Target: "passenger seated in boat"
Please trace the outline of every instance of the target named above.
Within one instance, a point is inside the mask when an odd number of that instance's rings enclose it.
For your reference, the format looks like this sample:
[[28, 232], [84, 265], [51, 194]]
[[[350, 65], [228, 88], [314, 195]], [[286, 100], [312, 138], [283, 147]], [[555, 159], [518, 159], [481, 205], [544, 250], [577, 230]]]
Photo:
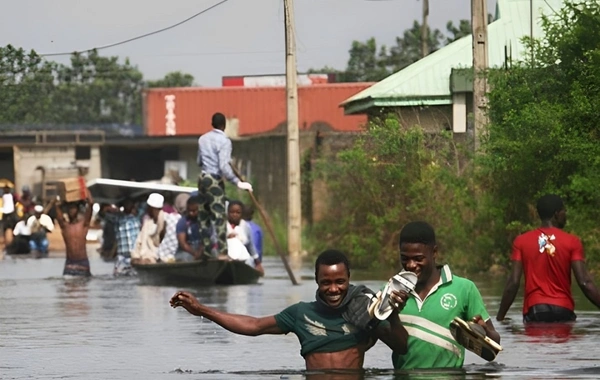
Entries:
[[16, 223], [13, 232], [14, 238], [10, 244], [6, 247], [7, 254], [30, 254], [30, 247], [29, 243], [31, 236], [31, 231], [27, 226], [26, 221], [23, 219]]
[[[300, 353], [305, 360], [307, 370], [325, 370], [342, 369], [360, 371], [363, 367], [365, 352], [380, 339], [395, 352], [406, 354], [407, 348], [408, 333], [400, 321], [398, 310], [400, 303], [392, 304], [393, 310], [385, 321], [374, 320], [367, 311], [375, 293], [363, 285], [355, 286], [350, 284], [350, 268], [347, 258], [340, 251], [328, 250], [319, 255], [315, 264], [315, 273], [317, 285], [316, 300], [312, 302], [299, 302], [288, 307], [275, 315], [260, 317], [223, 312], [200, 303], [194, 296], [186, 292], [176, 292], [169, 302], [172, 307], [183, 307], [191, 314], [209, 319], [231, 332], [241, 335], [252, 336], [295, 333], [301, 345]], [[408, 294], [402, 293], [402, 304], [407, 300]], [[194, 337], [191, 335], [182, 333], [182, 337]]]
[[[49, 242], [46, 234], [54, 230], [54, 224], [52, 220], [45, 212], [44, 207], [40, 205], [36, 205], [34, 208], [34, 214], [27, 219], [27, 226], [31, 233], [31, 237], [29, 241], [30, 251], [39, 253], [40, 257], [47, 257], [48, 255]], [[54, 201], [48, 206], [52, 207]]]
[[164, 197], [160, 194], [156, 193], [152, 193], [148, 196], [146, 212], [143, 219], [142, 226], [135, 243], [133, 251], [131, 253], [131, 264], [153, 264], [157, 262], [158, 258], [158, 249], [166, 233], [165, 218], [165, 214], [162, 210], [164, 203]]
[[263, 256], [263, 233], [262, 229], [258, 224], [253, 221], [254, 211], [254, 207], [251, 205], [245, 205], [243, 213], [243, 220], [249, 224], [251, 233], [251, 240], [259, 257], [260, 262], [262, 262]]
[[177, 252], [179, 243], [178, 242], [176, 228], [178, 222], [182, 217], [182, 212], [185, 212], [185, 205], [181, 211], [179, 211], [173, 207], [167, 207], [167, 198], [165, 198], [165, 206], [162, 211], [165, 213], [165, 235], [159, 247], [158, 252], [159, 259], [161, 262], [168, 263], [176, 261], [175, 256]]
[[200, 231], [200, 226], [198, 218], [200, 199], [196, 196], [192, 196], [187, 199], [186, 205], [186, 209], [181, 219], [177, 222], [176, 229], [178, 244], [178, 249], [175, 255], [176, 261], [187, 262], [201, 259], [203, 254], [204, 249], [201, 243], [202, 239]]
[[261, 271], [264, 276], [264, 270], [262, 267], [259, 256], [251, 239], [252, 234], [249, 223], [242, 219], [242, 215], [244, 206], [242, 202], [235, 200], [231, 200], [228, 204], [228, 213], [227, 236], [228, 254], [230, 258], [234, 260], [243, 261], [248, 265]]

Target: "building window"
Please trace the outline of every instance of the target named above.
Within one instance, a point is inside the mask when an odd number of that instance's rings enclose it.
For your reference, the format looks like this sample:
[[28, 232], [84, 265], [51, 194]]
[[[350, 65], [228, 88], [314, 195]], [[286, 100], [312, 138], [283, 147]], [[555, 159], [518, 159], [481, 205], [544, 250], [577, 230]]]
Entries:
[[91, 147], [89, 146], [76, 146], [75, 149], [75, 159], [76, 161], [81, 160], [90, 160], [91, 158]]

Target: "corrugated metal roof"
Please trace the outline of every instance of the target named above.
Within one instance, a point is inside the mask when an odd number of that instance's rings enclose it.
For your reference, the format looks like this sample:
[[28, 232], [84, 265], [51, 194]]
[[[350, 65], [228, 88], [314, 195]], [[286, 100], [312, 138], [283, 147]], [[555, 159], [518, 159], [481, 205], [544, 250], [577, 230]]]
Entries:
[[[175, 130], [176, 135], [199, 135], [211, 130], [210, 121], [214, 112], [221, 112], [229, 119], [237, 119], [239, 136], [245, 136], [271, 132], [286, 125], [286, 91], [284, 87], [225, 87], [221, 88], [171, 88], [149, 89], [145, 91], [145, 127], [147, 135], [156, 136], [165, 136], [170, 129], [166, 126], [170, 118], [173, 125], [171, 130]], [[374, 83], [343, 83], [300, 86], [298, 90], [299, 110], [299, 129], [304, 130], [326, 126], [338, 131], [359, 131], [368, 122], [365, 115], [346, 116], [338, 104], [349, 96], [368, 87]], [[172, 100], [169, 110], [165, 96]]]
[[[341, 104], [345, 109], [346, 114], [359, 113], [372, 107], [430, 105], [451, 104], [450, 77], [452, 68], [472, 68], [472, 40], [470, 34], [444, 47], [346, 100]], [[530, 0], [498, 0], [496, 20], [488, 26], [488, 61], [490, 67], [501, 67], [505, 61], [505, 47], [513, 61], [522, 59], [527, 52], [520, 41], [522, 37], [530, 35]], [[563, 0], [532, 0], [533, 4], [533, 30], [534, 38], [538, 38], [542, 35], [541, 24], [541, 14], [549, 15], [563, 7]]]

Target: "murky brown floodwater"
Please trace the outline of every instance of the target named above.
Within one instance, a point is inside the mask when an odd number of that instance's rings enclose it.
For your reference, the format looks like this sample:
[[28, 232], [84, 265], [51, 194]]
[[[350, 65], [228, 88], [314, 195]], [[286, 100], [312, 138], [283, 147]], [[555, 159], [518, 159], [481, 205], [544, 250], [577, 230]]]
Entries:
[[[299, 354], [300, 348], [295, 336], [242, 337], [230, 333], [210, 322], [169, 307], [168, 300], [177, 288], [138, 286], [136, 278], [112, 278], [112, 264], [91, 258], [93, 278], [89, 280], [65, 280], [61, 276], [64, 260], [54, 258], [35, 260], [7, 258], [0, 262], [0, 379], [305, 379], [304, 363]], [[512, 322], [498, 326], [504, 349], [495, 363], [488, 363], [468, 352], [464, 373], [424, 372], [393, 375], [389, 350], [381, 341], [367, 353], [364, 379], [466, 379], [499, 378], [505, 379], [600, 378], [598, 335], [600, 331], [600, 313], [577, 291], [577, 305], [578, 321], [572, 326], [524, 328], [520, 318], [520, 298], [511, 310]], [[194, 293], [206, 304], [234, 313], [244, 313], [259, 316], [273, 314], [296, 301], [313, 299], [315, 290], [311, 267], [308, 263], [297, 276], [305, 279], [299, 287], [291, 285], [278, 259], [269, 258], [264, 265], [268, 276], [257, 285], [195, 289]], [[496, 312], [504, 279], [476, 280], [492, 314]], [[375, 288], [381, 287], [382, 280], [361, 281]], [[332, 379], [327, 375], [319, 379]]]

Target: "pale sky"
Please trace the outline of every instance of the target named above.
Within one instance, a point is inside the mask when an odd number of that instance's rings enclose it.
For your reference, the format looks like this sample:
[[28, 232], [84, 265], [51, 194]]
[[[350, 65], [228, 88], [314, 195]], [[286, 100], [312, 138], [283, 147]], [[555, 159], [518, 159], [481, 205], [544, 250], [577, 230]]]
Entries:
[[[220, 86], [222, 76], [264, 74], [283, 74], [285, 70], [283, 11], [283, 0], [230, 0], [216, 8], [174, 29], [123, 45], [99, 51], [103, 55], [127, 57], [143, 72], [145, 79], [158, 79], [168, 72], [180, 70], [194, 75], [197, 84], [203, 86]], [[77, 0], [0, 0], [0, 46], [10, 44], [43, 53], [69, 52], [111, 44], [175, 24], [216, 3], [221, 0], [107, 0], [99, 1]], [[392, 44], [416, 19], [420, 20], [422, 3], [416, 0], [295, 0], [298, 68], [300, 72], [327, 65], [340, 69], [345, 69], [351, 42], [375, 37], [378, 43]], [[445, 22], [470, 18], [470, 0], [430, 0], [429, 25], [445, 32]], [[495, 14], [496, 0], [487, 0], [488, 13]], [[64, 63], [68, 61], [68, 56], [48, 58]]]

